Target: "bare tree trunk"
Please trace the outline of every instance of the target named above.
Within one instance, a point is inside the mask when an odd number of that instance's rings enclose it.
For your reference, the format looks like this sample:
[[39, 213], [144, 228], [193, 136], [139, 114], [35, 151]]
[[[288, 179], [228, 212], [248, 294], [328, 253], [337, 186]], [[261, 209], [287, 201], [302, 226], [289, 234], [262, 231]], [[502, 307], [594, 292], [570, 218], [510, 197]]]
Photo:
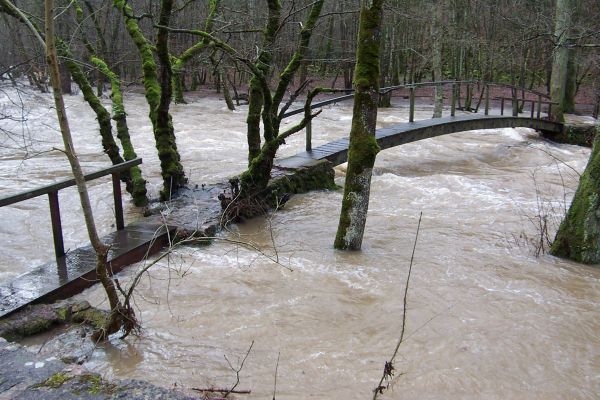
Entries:
[[222, 87], [223, 94], [228, 108], [231, 112], [235, 110], [235, 106], [232, 99], [229, 87], [229, 83], [225, 72], [220, 68], [219, 68], [217, 73], [219, 74], [219, 80]]
[[45, 33], [46, 57], [49, 68], [54, 100], [59, 124], [67, 157], [73, 173], [78, 191], [90, 242], [96, 253], [97, 260], [96, 273], [104, 288], [108, 298], [111, 310], [110, 315], [101, 334], [93, 336], [98, 339], [106, 339], [108, 335], [117, 331], [121, 326], [121, 305], [115, 285], [108, 273], [107, 262], [108, 246], [102, 242], [97, 232], [84, 175], [74, 148], [68, 119], [61, 89], [60, 74], [54, 36], [54, 7], [53, 0], [45, 0]]
[[362, 243], [368, 209], [372, 171], [379, 148], [375, 138], [379, 89], [379, 72], [380, 34], [383, 6], [384, 0], [373, 0], [370, 8], [363, 6], [360, 16], [360, 26], [358, 35], [357, 56], [354, 80], [355, 93], [352, 126], [350, 134], [350, 143], [348, 157], [348, 166], [340, 219], [334, 245], [335, 249], [350, 250], [360, 250]]
[[551, 90], [551, 95], [552, 101], [559, 104], [552, 107], [552, 113], [551, 118], [559, 122], [564, 122], [564, 115], [567, 85], [568, 73], [569, 51], [568, 47], [572, 13], [572, 0], [556, 0], [556, 8], [555, 35], [557, 39], [557, 44], [554, 50], [554, 55], [552, 67]]
[[[443, 81], [442, 72], [442, 43], [443, 37], [442, 24], [444, 1], [442, 0], [436, 0], [434, 3], [434, 21], [432, 25], [433, 55], [432, 59], [433, 67], [434, 81]], [[443, 86], [439, 85], [434, 87], [434, 109], [433, 118], [438, 118], [442, 117], [443, 107]]]

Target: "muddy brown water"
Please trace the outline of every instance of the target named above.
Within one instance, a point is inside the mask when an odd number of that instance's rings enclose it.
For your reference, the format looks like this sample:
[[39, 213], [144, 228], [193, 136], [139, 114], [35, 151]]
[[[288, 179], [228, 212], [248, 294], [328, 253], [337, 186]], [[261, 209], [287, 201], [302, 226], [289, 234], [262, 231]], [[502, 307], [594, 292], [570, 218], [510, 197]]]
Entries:
[[[378, 156], [372, 186], [372, 194], [363, 252], [344, 253], [332, 250], [342, 192], [319, 192], [296, 196], [279, 213], [235, 227], [209, 248], [182, 248], [150, 270], [137, 291], [136, 307], [144, 329], [140, 338], [116, 340], [91, 352], [85, 365], [110, 377], [146, 379], [168, 387], [228, 387], [236, 381], [227, 359], [235, 369], [254, 342], [241, 374], [239, 388], [252, 390], [252, 394], [241, 398], [271, 398], [278, 356], [277, 399], [368, 399], [397, 342], [402, 319], [402, 299], [419, 213], [424, 212], [408, 297], [406, 336], [395, 365], [397, 374], [384, 398], [423, 399], [596, 399], [600, 389], [600, 269], [536, 254], [539, 217], [546, 219], [551, 237], [577, 184], [590, 150], [547, 142], [529, 129], [503, 129], [459, 133], [386, 150]], [[174, 120], [186, 173], [196, 183], [220, 180], [244, 169], [244, 108], [230, 114], [220, 100], [203, 98], [184, 106], [174, 106]], [[52, 255], [47, 200], [43, 198], [0, 209], [1, 279], [13, 277]], [[53, 152], [22, 162], [23, 150], [5, 142], [0, 152], [0, 186], [4, 194], [39, 185], [67, 175], [67, 163]], [[161, 184], [142, 96], [130, 95], [127, 102], [130, 126], [154, 194]], [[94, 129], [94, 120], [78, 96], [68, 99], [82, 160], [89, 170], [106, 165]], [[314, 124], [315, 145], [344, 135], [349, 130], [351, 109], [347, 104], [329, 107]], [[30, 115], [28, 151], [57, 146], [58, 134], [48, 129], [54, 120], [41, 101]], [[74, 192], [60, 192], [68, 248], [86, 239]], [[107, 232], [112, 222], [110, 183], [93, 183], [92, 195], [99, 224]], [[405, 109], [380, 110], [380, 127], [407, 121]], [[99, 306], [107, 306], [98, 287], [78, 295]], [[256, 245], [266, 254], [261, 255], [229, 242], [241, 238]], [[281, 153], [288, 156], [304, 147], [299, 135]], [[121, 275], [124, 282], [137, 270], [134, 266]], [[422, 106], [417, 115], [427, 118], [431, 109]], [[137, 216], [129, 203], [125, 206], [129, 219]], [[343, 183], [343, 166], [337, 169], [339, 185]]]

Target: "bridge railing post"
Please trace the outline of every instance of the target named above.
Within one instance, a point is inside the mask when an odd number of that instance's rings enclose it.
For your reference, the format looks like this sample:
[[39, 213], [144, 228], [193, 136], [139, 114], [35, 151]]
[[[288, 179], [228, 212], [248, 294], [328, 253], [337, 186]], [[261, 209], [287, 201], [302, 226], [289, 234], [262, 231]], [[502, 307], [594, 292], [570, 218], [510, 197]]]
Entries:
[[535, 100], [531, 100], [531, 111], [530, 118], [533, 119], [535, 114], [535, 102], [536, 104]]
[[415, 87], [411, 87], [409, 90], [409, 108], [410, 106], [409, 113], [409, 122], [414, 122], [415, 102]]
[[538, 94], [537, 109], [537, 119], [540, 119], [541, 117], [542, 99], [541, 93], [539, 96]]
[[53, 191], [48, 193], [50, 212], [54, 245], [56, 259], [62, 257], [65, 255], [61, 221], [58, 195], [58, 191]]
[[503, 97], [501, 97], [501, 110], [500, 108], [501, 116], [505, 115], [504, 114], [505, 102], [505, 98]]
[[307, 152], [313, 151], [312, 150], [312, 122], [313, 121], [309, 120], [305, 128], [306, 132], [306, 142], [305, 147]]
[[457, 87], [456, 83], [453, 83], [452, 86], [451, 105], [451, 116], [454, 117], [456, 112], [456, 101]]
[[490, 92], [490, 86], [486, 84], [484, 88], [486, 94], [485, 95], [485, 114], [486, 116], [489, 115], [490, 101], [490, 95], [489, 90]]
[[519, 111], [518, 106], [517, 93], [515, 89], [512, 89], [512, 116], [514, 117], [518, 117]]
[[115, 211], [116, 227], [118, 231], [124, 229], [124, 219], [122, 201], [122, 195], [120, 181], [120, 172], [115, 172], [112, 174], [113, 194]]

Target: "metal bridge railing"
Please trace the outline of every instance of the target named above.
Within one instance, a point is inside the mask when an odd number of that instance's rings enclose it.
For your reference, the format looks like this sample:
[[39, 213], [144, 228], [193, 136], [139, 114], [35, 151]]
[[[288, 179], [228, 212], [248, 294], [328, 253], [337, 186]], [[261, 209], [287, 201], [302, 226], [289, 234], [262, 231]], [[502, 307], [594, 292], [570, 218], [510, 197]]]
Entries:
[[[551, 102], [549, 95], [541, 92], [511, 85], [473, 80], [465, 80], [455, 81], [445, 81], [413, 83], [381, 88], [379, 94], [385, 94], [395, 91], [408, 90], [409, 108], [409, 122], [414, 122], [416, 94], [417, 90], [422, 88], [451, 85], [450, 96], [450, 115], [454, 117], [458, 108], [478, 113], [482, 102], [485, 115], [489, 115], [492, 101], [500, 101], [500, 114], [505, 115], [505, 104], [507, 100], [511, 103], [512, 117], [517, 117], [527, 103], [531, 103], [530, 112], [530, 118], [542, 119], [542, 106], [547, 105], [547, 114], [551, 113], [552, 105], [557, 103]], [[354, 98], [353, 90], [341, 90], [350, 93], [323, 101], [311, 104], [310, 110], [350, 100]], [[475, 108], [468, 107], [461, 104], [461, 99], [473, 100], [473, 89], [476, 85], [479, 91], [479, 97]], [[306, 151], [312, 151], [312, 125], [310, 121], [306, 127]], [[495, 88], [510, 89], [510, 97], [503, 96], [491, 97], [491, 90]], [[304, 108], [300, 108], [284, 113], [283, 118], [290, 117], [304, 112]], [[462, 87], [466, 88], [464, 98], [462, 94]]]
[[[74, 179], [67, 179], [53, 184], [30, 190], [6, 197], [0, 198], [0, 207], [6, 206], [47, 194], [49, 199], [49, 204], [53, 235], [55, 254], [57, 258], [61, 257], [65, 255], [58, 195], [59, 190], [77, 185]], [[132, 167], [142, 163], [141, 157], [91, 173], [84, 175], [86, 181], [94, 180], [108, 175], [112, 175], [113, 194], [117, 230], [122, 230], [124, 227], [124, 222], [120, 178], [121, 172], [128, 170]]]

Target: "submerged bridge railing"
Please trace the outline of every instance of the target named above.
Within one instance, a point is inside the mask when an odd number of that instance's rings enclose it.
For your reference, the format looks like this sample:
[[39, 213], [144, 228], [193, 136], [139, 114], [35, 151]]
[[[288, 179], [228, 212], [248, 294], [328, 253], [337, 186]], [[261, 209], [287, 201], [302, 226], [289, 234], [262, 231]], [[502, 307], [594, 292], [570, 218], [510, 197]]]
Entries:
[[[0, 198], [0, 207], [7, 206], [40, 196], [48, 194], [50, 214], [51, 219], [55, 254], [57, 259], [65, 255], [58, 192], [63, 189], [77, 185], [74, 178], [60, 181], [53, 184], [30, 190], [6, 197]], [[113, 196], [115, 213], [116, 225], [117, 230], [124, 230], [124, 221], [120, 178], [121, 172], [126, 171], [133, 167], [142, 163], [142, 158], [137, 158], [101, 170], [90, 173], [84, 175], [86, 181], [94, 180], [108, 175], [112, 175]]]
[[[509, 103], [513, 117], [518, 117], [520, 113], [524, 112], [526, 105], [529, 105], [529, 119], [542, 119], [544, 113], [550, 116], [552, 108], [556, 103], [552, 102], [549, 95], [541, 92], [512, 85], [472, 80], [464, 80], [462, 81], [445, 81], [413, 83], [381, 88], [380, 95], [385, 95], [404, 90], [408, 91], [407, 96], [409, 103], [409, 112], [408, 119], [409, 123], [414, 123], [417, 92], [427, 88], [443, 87], [450, 86], [449, 90], [444, 90], [442, 98], [442, 105], [447, 106], [443, 99], [450, 98], [450, 116], [454, 117], [457, 110], [477, 113], [482, 109], [485, 115], [490, 115], [493, 102], [499, 105], [500, 115], [504, 116]], [[353, 99], [354, 95], [352, 90], [339, 90], [350, 93], [312, 104], [310, 108], [315, 109]], [[306, 151], [312, 151], [312, 125], [310, 121], [306, 127]], [[283, 114], [284, 118], [303, 113], [305, 108], [299, 108]], [[434, 92], [426, 97], [434, 97]]]

